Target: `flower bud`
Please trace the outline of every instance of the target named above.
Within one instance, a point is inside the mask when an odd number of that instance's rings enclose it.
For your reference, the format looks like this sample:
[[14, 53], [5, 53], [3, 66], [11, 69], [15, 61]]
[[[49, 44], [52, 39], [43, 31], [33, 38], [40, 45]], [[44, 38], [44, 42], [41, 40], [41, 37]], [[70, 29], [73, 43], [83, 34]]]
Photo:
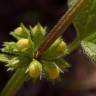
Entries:
[[29, 66], [28, 70], [29, 76], [35, 79], [39, 77], [42, 73], [42, 64], [38, 61], [34, 59]]
[[53, 62], [45, 62], [45, 72], [47, 73], [48, 77], [48, 79], [53, 80], [58, 78], [60, 74], [60, 70], [57, 65]]
[[10, 33], [12, 36], [19, 40], [20, 39], [24, 38], [28, 38], [29, 36], [29, 31], [22, 23], [21, 26], [16, 28], [13, 32]]
[[62, 55], [61, 56], [67, 53], [68, 53], [68, 51], [66, 43], [62, 40], [56, 49], [56, 53], [57, 51], [58, 55]]
[[33, 27], [32, 32], [33, 30], [33, 34], [37, 33], [37, 32], [42, 34], [43, 35], [47, 34], [46, 33], [46, 29], [41, 26], [42, 25], [38, 23], [37, 25]]
[[68, 54], [68, 49], [66, 43], [60, 38], [58, 38], [51, 46], [42, 56], [42, 58], [49, 60], [51, 60], [59, 58], [67, 54]]
[[44, 28], [39, 24], [38, 23], [35, 27], [31, 28], [32, 34], [32, 39], [35, 45], [35, 49], [37, 49], [41, 43], [44, 38], [46, 33], [46, 29]]
[[17, 27], [14, 31], [15, 33], [19, 35], [23, 34], [23, 30], [22, 27]]
[[49, 79], [57, 79], [59, 76], [60, 71], [59, 71], [57, 67], [53, 67], [55, 68], [50, 68], [48, 71], [48, 75]]
[[17, 41], [17, 47], [19, 50], [26, 49], [30, 48], [31, 44], [29, 39], [21, 39]]

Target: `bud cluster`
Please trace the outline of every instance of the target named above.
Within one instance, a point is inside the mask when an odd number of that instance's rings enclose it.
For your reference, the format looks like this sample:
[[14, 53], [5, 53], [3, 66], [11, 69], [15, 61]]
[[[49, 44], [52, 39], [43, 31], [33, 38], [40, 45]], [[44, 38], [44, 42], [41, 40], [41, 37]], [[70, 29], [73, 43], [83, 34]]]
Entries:
[[[40, 45], [44, 39], [46, 34], [46, 28], [44, 28], [39, 24], [38, 24], [34, 27], [30, 27], [28, 28], [30, 29], [26, 28], [22, 23], [21, 26], [17, 28], [12, 32], [10, 34], [18, 40], [15, 42], [10, 42], [4, 43], [4, 47], [2, 48], [2, 52], [4, 52], [8, 54], [3, 54], [2, 58], [0, 58], [0, 61], [7, 61], [6, 67], [8, 67], [8, 70], [16, 70], [18, 68], [22, 67], [26, 68], [25, 74], [26, 73], [30, 78], [35, 79], [37, 79], [43, 76], [47, 78], [47, 79], [54, 80], [59, 78], [60, 77], [60, 73], [64, 71], [63, 69], [65, 68], [66, 69], [69, 67], [68, 62], [67, 64], [63, 58], [63, 56], [64, 56], [68, 54], [68, 49], [66, 43], [62, 40], [64, 39], [59, 38], [55, 41], [47, 51], [41, 56], [40, 60], [35, 59], [34, 57], [34, 53]], [[62, 59], [62, 62], [59, 62], [60, 59]], [[10, 56], [9, 54], [10, 52]]]

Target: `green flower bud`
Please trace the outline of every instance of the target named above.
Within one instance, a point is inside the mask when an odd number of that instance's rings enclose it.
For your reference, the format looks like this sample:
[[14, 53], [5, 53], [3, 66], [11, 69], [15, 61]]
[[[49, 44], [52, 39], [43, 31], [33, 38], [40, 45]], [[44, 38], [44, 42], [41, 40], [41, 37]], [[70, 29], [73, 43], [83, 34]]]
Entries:
[[41, 43], [45, 36], [46, 32], [46, 28], [44, 28], [39, 24], [38, 23], [35, 27], [31, 28], [32, 34], [32, 39], [34, 43], [35, 47], [35, 49], [37, 49]]
[[47, 72], [48, 79], [53, 80], [59, 78], [60, 73], [60, 69], [58, 67], [55, 63], [56, 62], [43, 62], [45, 66], [44, 67], [46, 74]]
[[42, 64], [38, 61], [34, 59], [29, 66], [28, 70], [29, 76], [35, 79], [39, 77], [42, 73]]
[[42, 35], [45, 35], [46, 33], [46, 29], [41, 26], [42, 25], [38, 23], [36, 26], [34, 26], [33, 30], [32, 28], [33, 34], [34, 34], [38, 32], [38, 33], [42, 33]]
[[30, 48], [31, 44], [30, 40], [28, 39], [21, 39], [17, 41], [17, 47], [19, 50], [26, 49]]
[[28, 38], [29, 38], [29, 33], [30, 33], [28, 29], [22, 24], [21, 25], [21, 26], [16, 28], [13, 32], [10, 33], [11, 35], [17, 39]]
[[23, 30], [22, 27], [18, 27], [13, 31], [18, 35], [19, 35], [23, 34]]
[[67, 54], [68, 54], [68, 49], [66, 43], [60, 38], [58, 38], [51, 46], [42, 56], [42, 58], [49, 60], [51, 60], [59, 58]]
[[57, 79], [59, 76], [60, 71], [59, 70], [57, 67], [53, 67], [55, 68], [51, 68], [47, 70], [49, 79]]
[[56, 49], [56, 52], [60, 53], [61, 55], [64, 54], [66, 46], [66, 43], [63, 41], [62, 40]]

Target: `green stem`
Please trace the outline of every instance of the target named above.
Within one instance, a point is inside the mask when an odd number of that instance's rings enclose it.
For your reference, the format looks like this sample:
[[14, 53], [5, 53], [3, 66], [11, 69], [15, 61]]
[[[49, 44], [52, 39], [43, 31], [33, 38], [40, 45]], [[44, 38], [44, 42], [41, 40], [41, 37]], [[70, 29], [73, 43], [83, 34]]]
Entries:
[[[76, 39], [68, 46], [69, 50], [70, 53], [79, 48], [80, 46], [81, 39], [80, 41], [79, 37], [80, 39], [79, 35], [80, 34], [78, 34]], [[96, 38], [95, 40], [96, 36], [96, 33], [91, 34], [93, 35], [88, 36], [81, 40], [91, 41], [90, 42], [96, 43]]]
[[77, 37], [68, 47], [70, 53], [79, 48], [80, 46], [80, 41]]
[[40, 57], [51, 45], [61, 34], [65, 32], [65, 31], [72, 22], [76, 16], [77, 16], [79, 12], [85, 4], [85, 2], [88, 0], [79, 0], [76, 4], [65, 13], [57, 23], [50, 31], [49, 33], [39, 47], [34, 56], [36, 58]]
[[17, 70], [13, 75], [12, 77], [6, 85], [2, 92], [1, 92], [0, 96], [15, 96], [16, 92], [17, 92], [24, 82], [26, 76], [25, 75], [25, 69], [23, 68], [19, 69], [17, 69]]

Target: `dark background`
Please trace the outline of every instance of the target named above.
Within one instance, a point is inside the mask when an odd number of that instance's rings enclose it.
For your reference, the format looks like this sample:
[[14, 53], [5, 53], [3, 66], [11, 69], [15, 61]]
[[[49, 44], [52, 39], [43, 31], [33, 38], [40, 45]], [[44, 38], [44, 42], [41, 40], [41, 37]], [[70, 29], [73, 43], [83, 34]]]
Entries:
[[[3, 41], [8, 41], [13, 39], [10, 35], [9, 37], [9, 32], [11, 31], [20, 25], [21, 22], [23, 22], [26, 26], [31, 25], [33, 26], [39, 22], [44, 26], [48, 26], [49, 31], [56, 23], [62, 15], [66, 12], [68, 8], [67, 4], [67, 0], [0, 0], [0, 45], [1, 45]], [[95, 75], [96, 75], [95, 68], [94, 64], [91, 68], [89, 72], [87, 66], [91, 64], [90, 63], [86, 57], [86, 56], [83, 55], [81, 50], [78, 51], [76, 51], [66, 58], [71, 64], [72, 65], [71, 69], [68, 70], [70, 71], [61, 76], [63, 78], [62, 82], [57, 82], [59, 83], [53, 84], [51, 83], [46, 80], [42, 80], [35, 83], [32, 83], [32, 81], [25, 82], [21, 89], [20, 90], [16, 95], [17, 96], [65, 96], [96, 96], [95, 91], [96, 80]], [[6, 72], [6, 69], [3, 64], [0, 64], [0, 92], [12, 74], [11, 72]], [[72, 24], [71, 24], [69, 28], [67, 30], [63, 35], [64, 38], [67, 43], [70, 43], [76, 36], [75, 30]], [[80, 84], [82, 85], [80, 88], [79, 83], [80, 81], [87, 78], [92, 78], [87, 82], [91, 82], [87, 84], [88, 86]], [[78, 88], [77, 86], [75, 89], [75, 81], [78, 81], [79, 89]], [[70, 87], [71, 85], [71, 89]], [[75, 90], [77, 89], [79, 90]], [[92, 82], [94, 83], [91, 83]], [[83, 86], [83, 89], [82, 87]]]

